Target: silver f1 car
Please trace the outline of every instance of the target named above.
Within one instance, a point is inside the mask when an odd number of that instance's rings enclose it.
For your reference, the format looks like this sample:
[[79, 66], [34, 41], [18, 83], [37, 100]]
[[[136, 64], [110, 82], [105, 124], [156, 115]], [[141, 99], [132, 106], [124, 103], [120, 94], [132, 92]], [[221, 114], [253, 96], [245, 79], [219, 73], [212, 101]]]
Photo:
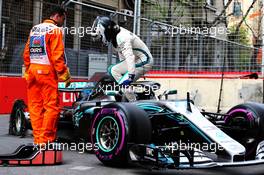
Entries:
[[[155, 82], [143, 81], [132, 84], [129, 88], [116, 85], [110, 77], [105, 77], [92, 88], [72, 89], [61, 89], [62, 91], [81, 92], [77, 101], [70, 107], [64, 108], [59, 123], [59, 133], [74, 133], [73, 137], [83, 142], [91, 142], [98, 147], [95, 152], [98, 159], [106, 165], [113, 166], [121, 166], [130, 162], [136, 162], [150, 169], [157, 168], [171, 168], [175, 169], [188, 168], [207, 168], [217, 166], [233, 166], [248, 165], [264, 163], [264, 105], [256, 103], [249, 103], [237, 105], [231, 109], [225, 114], [220, 114], [201, 111], [196, 107], [190, 99], [189, 94], [185, 100], [169, 100], [169, 96], [178, 92], [175, 90], [169, 90], [158, 96], [154, 91], [160, 88], [160, 84]], [[20, 100], [15, 103], [10, 119], [10, 134], [15, 133], [20, 136], [26, 128], [30, 128], [30, 118], [26, 110], [26, 105]]]

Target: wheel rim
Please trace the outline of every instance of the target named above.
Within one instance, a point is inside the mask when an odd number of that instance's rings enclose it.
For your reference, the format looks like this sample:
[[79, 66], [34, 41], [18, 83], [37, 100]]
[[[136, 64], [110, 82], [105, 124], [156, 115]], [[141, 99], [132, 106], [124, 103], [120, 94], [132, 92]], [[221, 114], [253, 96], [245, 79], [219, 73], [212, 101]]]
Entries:
[[116, 119], [111, 116], [106, 116], [100, 121], [96, 130], [96, 142], [97, 142], [100, 149], [106, 152], [109, 152], [113, 150], [116, 146], [118, 142], [120, 134], [119, 135], [119, 130], [120, 130], [117, 122]]
[[20, 110], [16, 111], [16, 118], [15, 123], [16, 131], [19, 132], [20, 132], [22, 123], [22, 114]]

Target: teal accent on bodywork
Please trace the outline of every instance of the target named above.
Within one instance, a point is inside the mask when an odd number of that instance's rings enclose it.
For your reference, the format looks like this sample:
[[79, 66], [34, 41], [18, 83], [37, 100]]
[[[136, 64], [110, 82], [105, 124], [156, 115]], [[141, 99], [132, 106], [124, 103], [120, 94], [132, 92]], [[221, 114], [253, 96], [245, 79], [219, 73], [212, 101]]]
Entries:
[[163, 109], [159, 106], [155, 105], [152, 103], [140, 103], [138, 104], [137, 105], [137, 106], [142, 107], [146, 106], [150, 106], [156, 108]]
[[[93, 115], [94, 114], [94, 110], [98, 107], [92, 107], [87, 109], [83, 112], [79, 112], [74, 115], [74, 125], [78, 127], [79, 127], [80, 121], [83, 117], [85, 115], [83, 114], [88, 114]], [[79, 106], [75, 109], [78, 110], [80, 109], [80, 106]]]
[[142, 107], [142, 109], [147, 111], [150, 110], [158, 112], [160, 112], [164, 109], [160, 108], [158, 108], [150, 106], [140, 106], [141, 109]]
[[86, 113], [93, 115], [94, 113], [94, 109], [97, 107], [94, 107], [87, 109], [83, 112], [85, 113], [88, 114]]
[[152, 104], [145, 103], [143, 104], [138, 104], [136, 105], [144, 110], [153, 110], [159, 112], [163, 110], [164, 109], [160, 107]]
[[[187, 122], [192, 129], [196, 132], [200, 134], [207, 142], [212, 143], [211, 139], [207, 137], [204, 133], [199, 130], [199, 128], [198, 128], [187, 119], [184, 116], [180, 115], [170, 114], [172, 115], [165, 115], [168, 117], [174, 120], [179, 121]], [[138, 107], [144, 110], [152, 110], [158, 112], [163, 111], [163, 108], [160, 107], [152, 104], [150, 103], [142, 103], [144, 104], [140, 103], [142, 104], [137, 104]], [[164, 113], [168, 113], [172, 111], [166, 110], [164, 110]]]
[[84, 88], [88, 86], [89, 86], [93, 87], [94, 85], [94, 83], [92, 82], [71, 82], [70, 86], [66, 87], [68, 88], [65, 87], [65, 83], [63, 82], [59, 82], [58, 84], [58, 88], [62, 89], [69, 89], [80, 88]]
[[105, 95], [110, 96], [114, 96], [118, 94], [118, 91], [105, 91]]
[[[144, 104], [138, 104], [138, 108], [139, 107], [144, 110], [152, 110], [158, 112], [164, 111], [162, 112], [166, 113], [171, 112], [167, 110], [165, 110], [162, 108], [158, 106], [154, 105], [150, 103], [146, 103]], [[180, 122], [181, 121], [185, 121], [183, 117], [184, 116], [178, 115], [176, 116], [172, 114], [171, 115], [167, 115], [168, 117], [174, 120], [176, 120]]]
[[75, 126], [79, 127], [79, 122], [82, 117], [83, 117], [83, 113], [81, 112], [77, 113], [74, 115], [74, 122]]
[[160, 107], [152, 104], [137, 104], [137, 106], [144, 110], [153, 110], [158, 112], [162, 110], [164, 110]]

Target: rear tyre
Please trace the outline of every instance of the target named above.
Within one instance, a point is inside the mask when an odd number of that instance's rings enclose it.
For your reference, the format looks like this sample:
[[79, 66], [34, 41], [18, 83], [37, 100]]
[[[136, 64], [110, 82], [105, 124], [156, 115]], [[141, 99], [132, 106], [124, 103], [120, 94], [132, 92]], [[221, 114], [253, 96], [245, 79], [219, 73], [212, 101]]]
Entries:
[[230, 115], [225, 118], [225, 122], [226, 126], [228, 126], [232, 128], [226, 132], [234, 139], [241, 143], [246, 149], [245, 159], [248, 160], [255, 159], [257, 146], [258, 145], [260, 141], [264, 140], [264, 106], [263, 104], [255, 103], [248, 103], [244, 104], [241, 104], [234, 107], [226, 113]]
[[150, 142], [151, 136], [151, 125], [150, 121], [146, 112], [140, 109], [134, 105], [126, 103], [118, 104], [113, 103], [105, 106], [98, 112], [93, 121], [91, 127], [91, 137], [92, 143], [96, 145], [95, 153], [98, 159], [104, 164], [108, 166], [124, 166], [128, 164], [129, 158], [128, 154], [129, 148], [132, 144], [146, 144]]
[[10, 116], [9, 127], [9, 133], [10, 135], [14, 135], [24, 137], [26, 133], [27, 127], [26, 119], [24, 114], [25, 112], [26, 106], [23, 100], [16, 100], [13, 106], [13, 108]]

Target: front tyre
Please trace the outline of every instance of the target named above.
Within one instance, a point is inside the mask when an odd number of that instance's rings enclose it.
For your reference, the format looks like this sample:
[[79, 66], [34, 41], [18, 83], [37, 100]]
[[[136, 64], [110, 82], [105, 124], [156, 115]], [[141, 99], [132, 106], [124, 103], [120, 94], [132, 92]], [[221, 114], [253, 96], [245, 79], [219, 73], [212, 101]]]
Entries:
[[98, 112], [93, 121], [91, 129], [91, 137], [92, 143], [96, 145], [95, 153], [98, 159], [103, 163], [108, 166], [123, 166], [127, 164], [129, 160], [128, 151], [130, 145], [138, 143], [149, 143], [151, 136], [151, 125], [146, 112], [142, 110], [131, 104], [124, 103], [122, 104], [111, 104], [104, 107]]

